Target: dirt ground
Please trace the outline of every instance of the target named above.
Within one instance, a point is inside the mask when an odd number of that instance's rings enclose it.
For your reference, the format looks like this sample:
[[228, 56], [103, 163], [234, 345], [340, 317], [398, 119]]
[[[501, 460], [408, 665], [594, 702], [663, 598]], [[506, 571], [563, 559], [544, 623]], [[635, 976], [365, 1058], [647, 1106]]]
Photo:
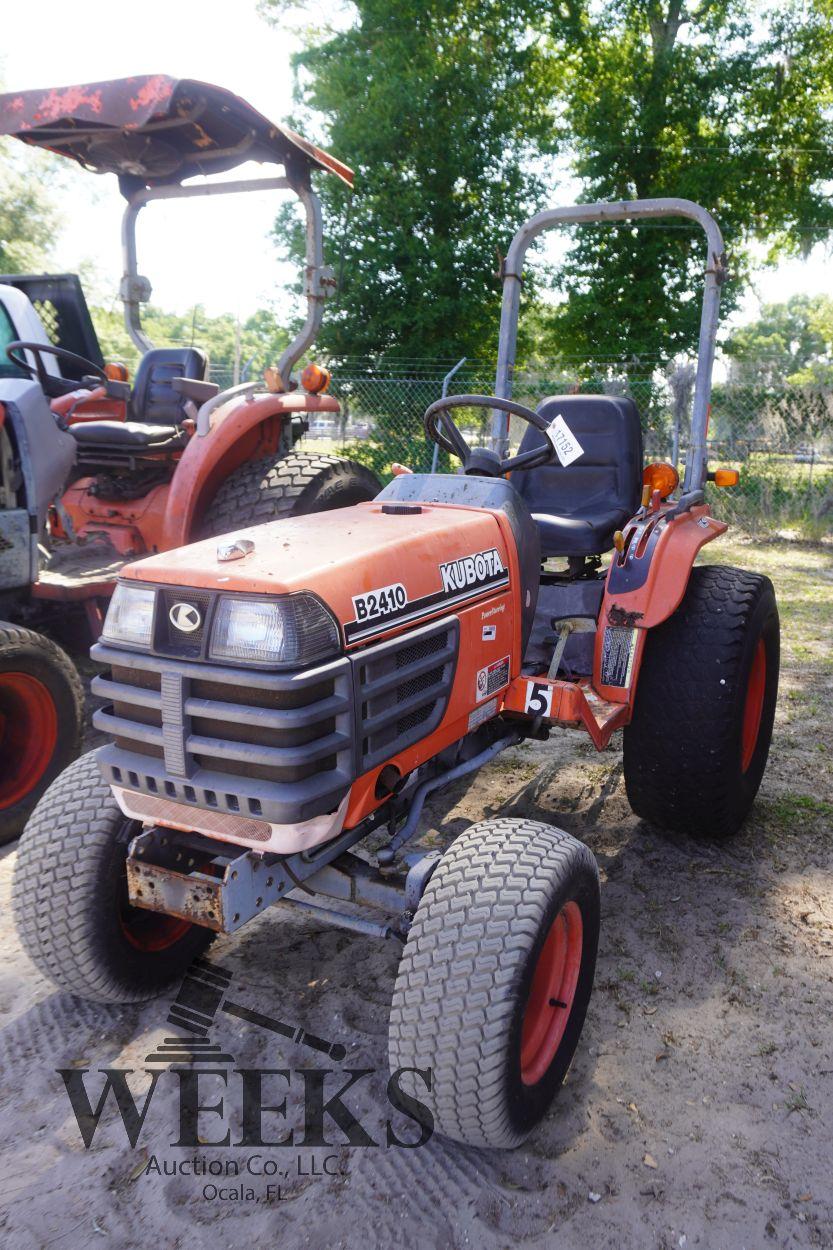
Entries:
[[[413, 1142], [414, 1126], [385, 1101], [387, 1012], [397, 963], [397, 944], [380, 942], [273, 909], [210, 954], [233, 977], [229, 997], [348, 1047], [342, 1068], [375, 1070], [345, 1097], [378, 1146], [303, 1145], [302, 1068], [335, 1068], [333, 1062], [221, 1010], [210, 1038], [242, 1068], [292, 1069], [288, 1119], [264, 1115], [265, 1133], [277, 1138], [294, 1125], [296, 1145], [254, 1149], [209, 1144], [227, 1131], [219, 1115], [205, 1112], [202, 1119], [203, 1147], [178, 1147], [178, 1082], [169, 1070], [160, 1075], [137, 1146], [132, 1150], [111, 1100], [89, 1150], [85, 1150], [58, 1069], [89, 1070], [88, 1091], [95, 1107], [104, 1066], [133, 1069], [129, 1087], [139, 1100], [150, 1085], [144, 1057], [171, 1032], [165, 1000], [125, 1009], [93, 1007], [56, 992], [29, 966], [13, 931], [8, 903], [14, 848], [0, 862], [2, 898], [0, 1239], [4, 1246], [228, 1247], [271, 1243], [286, 1247], [525, 1247], [747, 1248], [833, 1245], [833, 877], [831, 729], [833, 563], [829, 548], [733, 541], [715, 545], [708, 557], [767, 572], [776, 584], [782, 613], [783, 669], [775, 741], [758, 802], [741, 836], [724, 847], [667, 836], [636, 821], [625, 800], [618, 740], [599, 756], [583, 738], [563, 732], [543, 746], [525, 745], [439, 799], [430, 813], [437, 845], [487, 813], [522, 814], [559, 824], [590, 844], [602, 869], [603, 924], [597, 982], [578, 1056], [552, 1112], [520, 1151], [481, 1153], [433, 1139], [417, 1150], [385, 1145], [385, 1120]], [[232, 1142], [241, 1138], [240, 1077], [231, 1074], [225, 1094]], [[231, 1160], [242, 1167], [239, 1179], [188, 1173]], [[221, 1097], [220, 1077], [206, 1077], [202, 1102]], [[262, 1101], [276, 1103], [283, 1097], [278, 1083]], [[328, 1141], [345, 1141], [330, 1121]]]

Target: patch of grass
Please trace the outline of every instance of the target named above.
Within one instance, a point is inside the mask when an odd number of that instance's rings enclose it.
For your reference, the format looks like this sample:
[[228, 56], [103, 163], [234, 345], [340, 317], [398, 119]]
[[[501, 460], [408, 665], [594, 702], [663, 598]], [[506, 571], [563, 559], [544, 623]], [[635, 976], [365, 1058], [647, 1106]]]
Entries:
[[803, 540], [817, 542], [830, 535], [833, 521], [833, 473], [829, 466], [814, 466], [811, 473], [809, 465], [796, 463], [793, 457], [757, 454], [742, 462], [734, 462], [740, 473], [739, 485], [731, 489], [707, 488], [707, 497], [716, 516], [738, 525], [757, 537], [788, 530]]
[[766, 1057], [778, 1051], [778, 1046], [775, 1042], [767, 1041], [760, 1044], [755, 1053], [757, 1056]]
[[774, 798], [760, 801], [766, 807], [769, 820], [787, 832], [799, 832], [806, 828], [808, 820], [830, 821], [833, 817], [833, 804], [806, 794], [787, 792]]
[[785, 1106], [788, 1113], [797, 1112], [810, 1111], [810, 1106], [803, 1085], [798, 1090], [792, 1091], [785, 1101]]

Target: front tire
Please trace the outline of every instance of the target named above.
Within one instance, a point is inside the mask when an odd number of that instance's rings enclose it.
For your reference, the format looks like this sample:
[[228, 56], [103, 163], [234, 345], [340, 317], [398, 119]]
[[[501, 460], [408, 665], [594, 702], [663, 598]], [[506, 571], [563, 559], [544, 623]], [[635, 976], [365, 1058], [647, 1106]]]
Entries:
[[271, 456], [249, 461], [230, 474], [207, 509], [203, 526], [204, 537], [222, 534], [241, 528], [287, 517], [337, 509], [374, 499], [382, 488], [372, 471], [357, 462], [334, 456], [291, 452], [277, 461]]
[[152, 998], [183, 973], [210, 942], [214, 934], [198, 925], [135, 908], [128, 905], [125, 863], [128, 844], [141, 827], [123, 816], [98, 768], [95, 751], [72, 763], [41, 798], [20, 841], [12, 893], [14, 916], [22, 946], [39, 970], [61, 989], [97, 1002], [126, 1003]]
[[83, 714], [83, 688], [74, 666], [64, 651], [49, 639], [28, 629], [0, 622], [0, 845], [19, 835], [35, 804], [51, 782], [76, 755], [79, 749]]
[[428, 883], [407, 938], [396, 981], [390, 1018], [389, 1057], [391, 1070], [414, 1068], [431, 1071], [431, 1089], [410, 1073], [401, 1074], [400, 1087], [429, 1109], [436, 1129], [453, 1140], [475, 1146], [507, 1148], [519, 1145], [546, 1113], [567, 1072], [579, 1040], [593, 984], [599, 931], [599, 879], [595, 860], [588, 848], [560, 829], [534, 821], [503, 818], [476, 823], [450, 846]]
[[683, 602], [669, 619], [648, 633], [637, 686], [633, 720], [624, 730], [623, 763], [627, 797], [634, 813], [652, 824], [685, 834], [723, 839], [735, 833], [749, 812], [761, 782], [770, 748], [778, 689], [780, 638], [778, 611], [772, 584], [767, 577], [726, 566], [694, 567]]

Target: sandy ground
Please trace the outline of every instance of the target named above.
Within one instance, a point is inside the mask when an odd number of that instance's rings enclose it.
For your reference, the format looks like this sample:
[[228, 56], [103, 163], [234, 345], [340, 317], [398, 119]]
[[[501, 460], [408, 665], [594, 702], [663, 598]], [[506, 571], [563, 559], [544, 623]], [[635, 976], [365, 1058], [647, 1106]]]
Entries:
[[[381, 943], [275, 909], [213, 949], [212, 957], [232, 974], [233, 999], [347, 1045], [346, 1067], [375, 1069], [346, 1098], [379, 1146], [177, 1147], [177, 1080], [167, 1071], [159, 1079], [138, 1144], [132, 1150], [111, 1102], [88, 1152], [84, 1148], [57, 1068], [90, 1070], [90, 1097], [97, 1102], [101, 1066], [132, 1068], [131, 1088], [138, 1099], [149, 1086], [143, 1058], [168, 1034], [166, 1000], [126, 1009], [93, 1007], [54, 991], [27, 963], [11, 926], [8, 899], [14, 849], [0, 863], [2, 898], [0, 1178], [0, 1237], [4, 1246], [236, 1246], [270, 1242], [285, 1247], [579, 1247], [780, 1247], [833, 1245], [833, 1034], [833, 940], [831, 722], [833, 571], [828, 549], [733, 542], [710, 555], [770, 573], [779, 593], [784, 629], [784, 669], [773, 754], [753, 816], [739, 838], [723, 847], [669, 837], [637, 822], [625, 801], [618, 742], [600, 756], [581, 737], [560, 733], [544, 746], [526, 745], [438, 800], [430, 814], [438, 844], [487, 813], [516, 813], [552, 821], [587, 841], [598, 858], [603, 882], [603, 927], [596, 987], [576, 1061], [553, 1110], [522, 1150], [480, 1153], [434, 1139], [418, 1150], [385, 1146], [386, 1019], [398, 955], [395, 942]], [[302, 1068], [328, 1067], [320, 1056], [221, 1012], [211, 1036], [240, 1066], [293, 1069], [288, 1121], [303, 1138]], [[246, 1162], [278, 1174], [235, 1178], [155, 1173], [187, 1160]], [[240, 1078], [231, 1075], [225, 1096], [232, 1142], [241, 1137]], [[220, 1116], [203, 1114], [204, 1141], [224, 1136]], [[208, 1077], [203, 1102], [220, 1097], [219, 1078]], [[280, 1137], [287, 1123], [266, 1115], [267, 1133]], [[414, 1140], [413, 1124], [394, 1115], [397, 1132]], [[344, 1140], [331, 1121], [328, 1140]], [[276, 1085], [263, 1102], [281, 1100]]]

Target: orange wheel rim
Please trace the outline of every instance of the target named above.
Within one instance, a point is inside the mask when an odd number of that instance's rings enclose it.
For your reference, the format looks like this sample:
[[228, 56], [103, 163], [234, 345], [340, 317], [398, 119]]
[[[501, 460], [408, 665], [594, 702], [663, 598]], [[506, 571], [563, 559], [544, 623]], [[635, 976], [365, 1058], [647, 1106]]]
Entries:
[[570, 901], [563, 906], [554, 920], [537, 961], [522, 1023], [520, 1055], [521, 1079], [524, 1085], [535, 1085], [541, 1080], [551, 1065], [562, 1040], [572, 1009], [580, 970], [583, 942], [583, 924], [580, 910], [576, 902]]
[[49, 690], [39, 679], [22, 672], [0, 673], [0, 810], [9, 808], [27, 797], [42, 779], [54, 755], [58, 739], [58, 721], [57, 710]]
[[120, 917], [120, 924], [123, 935], [131, 946], [140, 951], [147, 953], [155, 953], [168, 949], [181, 939], [192, 927], [191, 922], [173, 916], [163, 915], [128, 906], [123, 911]]
[[741, 771], [746, 772], [752, 761], [758, 740], [762, 715], [766, 682], [766, 652], [764, 640], [760, 638], [757, 644], [748, 682], [744, 708], [741, 739]]

